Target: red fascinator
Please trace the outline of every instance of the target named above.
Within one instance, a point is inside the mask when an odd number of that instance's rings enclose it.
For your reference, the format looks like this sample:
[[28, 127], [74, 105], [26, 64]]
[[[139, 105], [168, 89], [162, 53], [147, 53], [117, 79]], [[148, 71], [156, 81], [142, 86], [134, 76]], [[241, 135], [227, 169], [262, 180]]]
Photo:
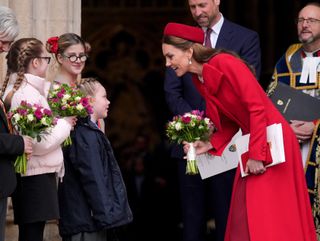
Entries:
[[58, 41], [59, 37], [57, 36], [53, 37], [52, 37], [47, 40], [47, 50], [51, 53], [57, 54], [58, 50]]
[[204, 33], [202, 29], [198, 27], [195, 27], [187, 25], [176, 23], [168, 23], [165, 28], [164, 31], [164, 35], [167, 36], [173, 36], [177, 37], [194, 42], [198, 43], [203, 44], [204, 40]]

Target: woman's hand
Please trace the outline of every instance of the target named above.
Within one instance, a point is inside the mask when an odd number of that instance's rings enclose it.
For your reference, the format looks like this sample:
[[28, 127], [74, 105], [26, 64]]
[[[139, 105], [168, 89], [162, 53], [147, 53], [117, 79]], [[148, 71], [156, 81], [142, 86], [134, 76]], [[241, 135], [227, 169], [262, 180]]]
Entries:
[[245, 172], [246, 173], [251, 173], [256, 175], [261, 174], [262, 174], [266, 171], [266, 167], [264, 166], [262, 161], [252, 160], [254, 159], [249, 159], [246, 165]]
[[[196, 150], [196, 154], [202, 154], [206, 152], [211, 149], [212, 149], [212, 144], [210, 142], [196, 141], [193, 143], [193, 147], [194, 146]], [[183, 148], [185, 153], [187, 153], [189, 149], [190, 145], [191, 144], [187, 142], [183, 142], [184, 146]]]

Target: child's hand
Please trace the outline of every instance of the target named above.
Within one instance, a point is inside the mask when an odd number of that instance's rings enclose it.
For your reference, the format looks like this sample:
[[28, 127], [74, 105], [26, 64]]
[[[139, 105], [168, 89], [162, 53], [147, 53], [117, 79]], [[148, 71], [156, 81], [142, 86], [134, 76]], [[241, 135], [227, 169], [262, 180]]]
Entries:
[[21, 136], [23, 137], [24, 145], [24, 153], [31, 155], [33, 151], [32, 144], [33, 143], [33, 139], [31, 137], [27, 136]]
[[75, 116], [71, 116], [67, 117], [62, 118], [67, 121], [72, 127], [72, 130], [75, 125], [76, 125], [77, 119], [77, 117]]

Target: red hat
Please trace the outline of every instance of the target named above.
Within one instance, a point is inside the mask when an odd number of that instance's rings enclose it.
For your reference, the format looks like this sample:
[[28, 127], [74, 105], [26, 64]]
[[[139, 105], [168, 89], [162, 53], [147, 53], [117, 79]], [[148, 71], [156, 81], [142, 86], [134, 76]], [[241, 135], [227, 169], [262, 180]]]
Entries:
[[182, 24], [176, 23], [168, 23], [165, 28], [164, 31], [164, 35], [169, 36], [173, 36], [178, 37], [198, 43], [203, 44], [204, 40], [204, 33], [202, 29], [200, 28]]

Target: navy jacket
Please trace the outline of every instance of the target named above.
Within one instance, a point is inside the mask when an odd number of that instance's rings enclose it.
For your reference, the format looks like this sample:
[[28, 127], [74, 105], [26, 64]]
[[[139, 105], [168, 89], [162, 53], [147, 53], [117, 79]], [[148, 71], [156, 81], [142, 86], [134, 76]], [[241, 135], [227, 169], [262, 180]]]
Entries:
[[[261, 69], [261, 54], [259, 37], [257, 33], [251, 30], [224, 19], [224, 21], [216, 44], [216, 48], [222, 48], [237, 53], [242, 58], [255, 68], [257, 77], [259, 77]], [[181, 77], [177, 77], [173, 69], [167, 67], [164, 84], [165, 96], [169, 108], [173, 115], [180, 115], [195, 109], [201, 110], [205, 110], [205, 102], [200, 95], [193, 84], [191, 74], [188, 73]], [[179, 158], [183, 157], [183, 151], [181, 147], [174, 146], [172, 150], [172, 157]]]
[[16, 186], [16, 176], [13, 164], [15, 160], [18, 155], [22, 155], [24, 151], [24, 142], [22, 136], [9, 134], [8, 124], [6, 118], [5, 114], [0, 106], [0, 199], [8, 197], [14, 190]]
[[75, 130], [71, 133], [72, 145], [64, 150], [65, 175], [62, 182], [59, 185], [59, 197], [60, 215], [59, 228], [61, 236], [68, 236], [83, 232], [95, 232], [102, 229], [120, 226], [128, 223], [132, 221], [132, 214], [128, 202], [126, 190], [119, 167], [113, 153], [111, 145], [103, 132], [92, 122], [87, 118], [78, 120]]

